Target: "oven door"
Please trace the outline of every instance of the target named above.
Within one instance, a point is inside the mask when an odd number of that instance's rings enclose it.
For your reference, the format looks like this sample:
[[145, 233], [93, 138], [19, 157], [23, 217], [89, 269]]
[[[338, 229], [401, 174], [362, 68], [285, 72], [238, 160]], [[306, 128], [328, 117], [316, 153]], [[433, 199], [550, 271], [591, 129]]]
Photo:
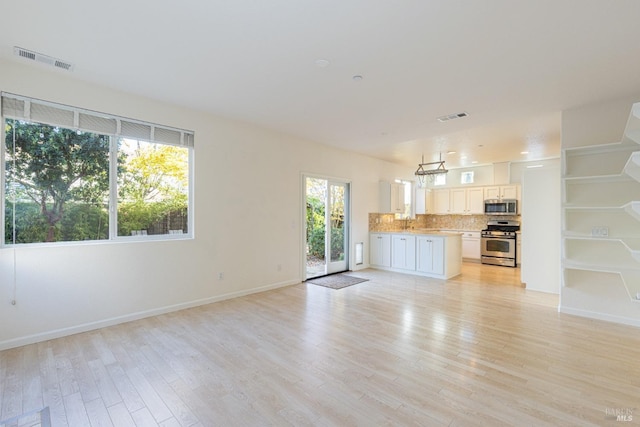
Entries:
[[481, 254], [483, 258], [486, 257], [509, 258], [515, 259], [516, 255], [516, 240], [513, 238], [483, 236], [481, 239]]

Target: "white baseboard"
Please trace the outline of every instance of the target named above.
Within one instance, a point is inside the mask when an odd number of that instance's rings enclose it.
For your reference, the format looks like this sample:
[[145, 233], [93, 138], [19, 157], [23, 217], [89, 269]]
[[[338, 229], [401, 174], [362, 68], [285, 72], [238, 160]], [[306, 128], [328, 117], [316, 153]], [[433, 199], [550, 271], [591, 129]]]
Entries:
[[558, 310], [561, 313], [594, 319], [607, 321], [622, 324], [638, 327], [640, 327], [640, 319], [613, 315], [605, 313], [596, 312], [560, 306], [559, 305]]
[[87, 323], [70, 327], [53, 330], [31, 335], [0, 341], [0, 351], [71, 335], [98, 329], [145, 318], [182, 310], [199, 306], [248, 295], [267, 291], [300, 283], [300, 281], [294, 280], [281, 282], [250, 289], [187, 302], [129, 314], [112, 318]]

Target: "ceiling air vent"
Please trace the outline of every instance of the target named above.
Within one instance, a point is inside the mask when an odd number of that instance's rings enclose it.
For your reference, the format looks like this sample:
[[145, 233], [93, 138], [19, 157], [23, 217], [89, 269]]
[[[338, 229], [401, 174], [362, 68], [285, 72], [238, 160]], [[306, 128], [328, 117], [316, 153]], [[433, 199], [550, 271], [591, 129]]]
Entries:
[[462, 112], [460, 113], [450, 114], [445, 116], [437, 117], [438, 122], [444, 122], [469, 116], [466, 112]]
[[67, 71], [73, 71], [73, 64], [53, 57], [24, 49], [16, 46], [14, 49], [14, 54], [19, 57], [29, 60], [37, 62]]

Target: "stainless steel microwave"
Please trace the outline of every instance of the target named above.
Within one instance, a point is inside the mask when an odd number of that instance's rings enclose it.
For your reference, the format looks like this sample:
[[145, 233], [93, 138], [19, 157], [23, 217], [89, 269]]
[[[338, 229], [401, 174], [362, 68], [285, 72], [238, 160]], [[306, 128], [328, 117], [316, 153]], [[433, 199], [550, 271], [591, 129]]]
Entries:
[[517, 200], [513, 199], [486, 199], [484, 202], [484, 213], [487, 215], [517, 215]]

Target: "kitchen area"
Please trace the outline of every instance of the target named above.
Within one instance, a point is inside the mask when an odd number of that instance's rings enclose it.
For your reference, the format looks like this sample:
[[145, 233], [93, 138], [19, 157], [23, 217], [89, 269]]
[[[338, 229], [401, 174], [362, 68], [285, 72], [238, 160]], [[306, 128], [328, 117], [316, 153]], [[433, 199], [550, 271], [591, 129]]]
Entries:
[[[418, 187], [414, 183], [381, 181], [379, 185], [380, 197], [379, 212], [369, 213], [370, 255], [370, 267], [375, 268], [446, 279], [458, 275], [463, 261], [512, 268], [521, 266], [521, 185], [515, 184], [434, 188]], [[424, 251], [431, 257], [431, 271], [420, 267], [424, 262]], [[425, 250], [422, 240], [434, 242]]]

